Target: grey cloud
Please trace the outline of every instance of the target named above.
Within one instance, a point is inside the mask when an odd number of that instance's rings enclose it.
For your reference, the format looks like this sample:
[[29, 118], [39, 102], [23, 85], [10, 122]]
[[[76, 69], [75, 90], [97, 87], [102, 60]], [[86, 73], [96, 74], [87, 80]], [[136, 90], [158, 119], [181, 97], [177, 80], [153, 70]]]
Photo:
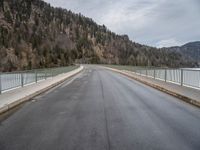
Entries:
[[200, 16], [200, 0], [66, 0], [44, 0], [55, 6], [59, 6], [64, 8], [69, 9], [77, 13], [81, 13], [86, 16], [93, 18], [96, 22], [100, 24], [104, 24], [111, 30], [120, 34], [128, 34], [131, 39], [137, 42], [154, 46], [171, 46], [175, 44], [179, 45], [191, 41], [200, 40], [200, 19], [198, 19]]

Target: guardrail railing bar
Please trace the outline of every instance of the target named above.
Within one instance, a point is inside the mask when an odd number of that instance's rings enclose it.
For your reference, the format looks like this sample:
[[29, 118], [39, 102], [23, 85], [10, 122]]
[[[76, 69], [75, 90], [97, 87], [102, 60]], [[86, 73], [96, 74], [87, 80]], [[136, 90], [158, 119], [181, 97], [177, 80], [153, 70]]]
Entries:
[[[65, 66], [67, 67], [52, 68], [38, 69], [23, 71], [5, 72], [0, 72], [0, 93], [1, 95], [3, 91], [5, 91], [13, 89], [17, 87], [22, 87], [28, 84], [36, 83], [39, 81], [43, 80], [47, 80], [48, 78], [52, 78], [62, 73], [65, 73], [71, 70], [72, 70], [72, 66]], [[78, 65], [74, 66], [75, 67]]]
[[[166, 82], [172, 82], [181, 86], [189, 86], [195, 88], [200, 88], [200, 70], [196, 70], [181, 68], [177, 69], [179, 68], [138, 68], [134, 70], [135, 73], [140, 76], [144, 76], [151, 77], [155, 79], [162, 80]], [[192, 73], [193, 72], [195, 73]]]

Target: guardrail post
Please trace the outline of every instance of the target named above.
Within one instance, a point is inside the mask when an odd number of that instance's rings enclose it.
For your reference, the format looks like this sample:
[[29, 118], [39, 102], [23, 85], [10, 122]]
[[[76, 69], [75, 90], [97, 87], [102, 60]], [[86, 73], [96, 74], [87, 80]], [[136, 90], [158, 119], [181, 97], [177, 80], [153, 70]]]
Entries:
[[25, 86], [24, 85], [24, 76], [22, 72], [21, 74], [21, 87]]
[[45, 81], [47, 78], [47, 70], [45, 70]]
[[[200, 87], [200, 79], [199, 81], [199, 89]], [[199, 72], [199, 78], [200, 76], [200, 70]]]
[[183, 86], [183, 69], [181, 69], [181, 86]]
[[2, 73], [0, 71], [0, 95], [2, 92]]
[[146, 69], [146, 77], [148, 75], [147, 68]]
[[156, 70], [154, 68], [154, 80], [156, 77]]
[[165, 83], [167, 80], [167, 69], [165, 69]]
[[35, 81], [37, 84], [37, 71], [35, 69]]

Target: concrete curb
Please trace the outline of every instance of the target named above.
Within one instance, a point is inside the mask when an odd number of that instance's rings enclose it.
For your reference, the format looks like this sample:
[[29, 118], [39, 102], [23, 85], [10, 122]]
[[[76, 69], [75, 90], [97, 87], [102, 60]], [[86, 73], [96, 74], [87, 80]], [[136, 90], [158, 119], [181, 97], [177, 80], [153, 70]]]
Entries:
[[[181, 99], [179, 100], [183, 100], [183, 101], [193, 105], [200, 108], [200, 101], [192, 99], [192, 98], [185, 96], [170, 90], [156, 84], [155, 84], [148, 82], [142, 80], [138, 78], [133, 76], [129, 73], [116, 69], [107, 67], [103, 67], [106, 69], [119, 73], [128, 77], [135, 80], [140, 82], [144, 84], [159, 90], [175, 97]], [[134, 73], [133, 71], [132, 73]]]
[[2, 114], [12, 109], [25, 102], [28, 101], [33, 98], [53, 88], [57, 86], [65, 81], [70, 78], [80, 73], [84, 68], [85, 67], [81, 66], [80, 67], [76, 69], [71, 71], [71, 72], [74, 71], [74, 73], [67, 77], [61, 80], [60, 81], [53, 84], [41, 90], [26, 96], [27, 97], [25, 97], [21, 99], [16, 100], [16, 101], [9, 104], [7, 104], [0, 108], [0, 114]]

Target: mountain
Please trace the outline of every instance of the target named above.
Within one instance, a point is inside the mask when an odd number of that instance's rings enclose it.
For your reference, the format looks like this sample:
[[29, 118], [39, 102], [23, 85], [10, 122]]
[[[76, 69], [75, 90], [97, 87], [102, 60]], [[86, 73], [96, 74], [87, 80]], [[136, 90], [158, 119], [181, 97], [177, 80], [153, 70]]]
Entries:
[[169, 50], [175, 52], [177, 52], [181, 54], [185, 57], [190, 59], [194, 59], [193, 60], [198, 62], [200, 65], [200, 41], [195, 41], [197, 42], [191, 42], [179, 47], [170, 47]]
[[27, 69], [50, 67], [63, 66], [69, 65], [75, 63], [93, 63], [122, 64], [145, 66], [147, 65], [152, 66], [162, 66], [179, 67], [184, 66], [191, 67], [196, 65], [195, 61], [189, 59], [185, 59], [185, 57], [179, 53], [142, 45], [129, 40], [128, 35], [118, 35], [110, 31], [103, 25], [96, 24], [93, 20], [82, 15], [73, 13], [65, 9], [52, 7], [47, 3], [40, 0], [0, 0], [0, 71], [7, 71]]

